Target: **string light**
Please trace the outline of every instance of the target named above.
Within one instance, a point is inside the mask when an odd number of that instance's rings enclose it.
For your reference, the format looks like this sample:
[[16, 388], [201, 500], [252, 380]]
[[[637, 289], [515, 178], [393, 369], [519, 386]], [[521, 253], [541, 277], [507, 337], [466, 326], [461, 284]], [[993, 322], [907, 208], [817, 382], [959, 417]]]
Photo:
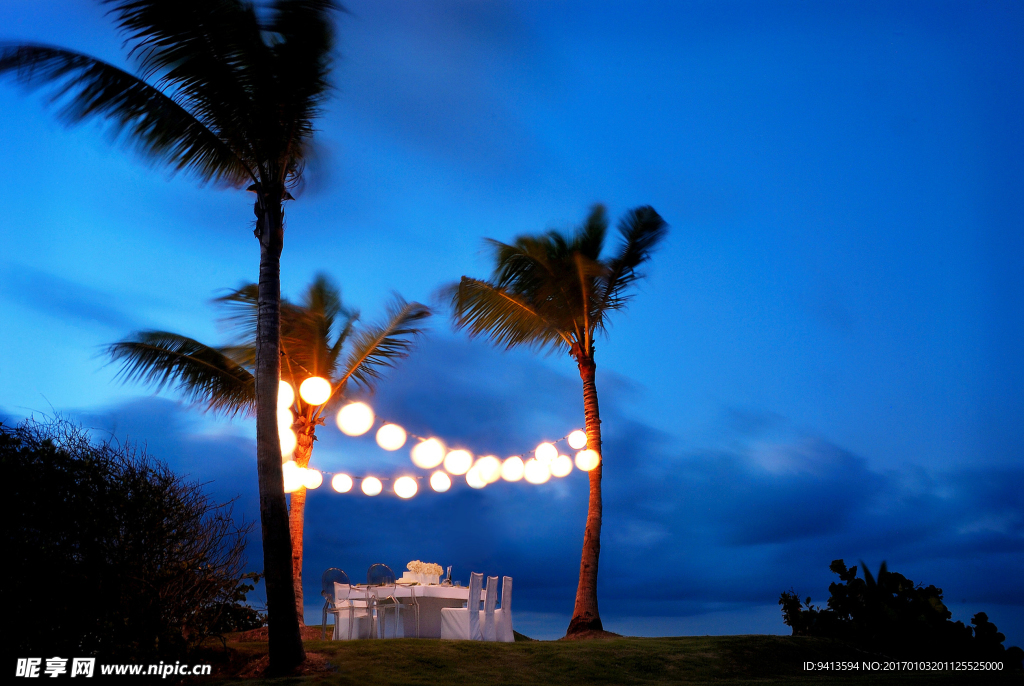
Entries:
[[283, 457], [290, 456], [295, 450], [297, 446], [297, 437], [294, 431], [289, 428], [282, 429], [279, 425], [279, 436], [282, 454]]
[[537, 460], [548, 464], [558, 456], [558, 450], [552, 443], [544, 442], [537, 446], [534, 453]]
[[363, 479], [362, 482], [361, 489], [366, 496], [375, 496], [381, 493], [383, 489], [383, 485], [379, 479], [371, 476]]
[[547, 482], [551, 478], [551, 473], [547, 463], [537, 459], [531, 459], [526, 461], [524, 468], [524, 475], [526, 480], [530, 483], [537, 485]]
[[289, 408], [293, 405], [295, 397], [295, 393], [293, 388], [287, 381], [279, 380], [278, 398], [277, 403], [279, 408]]
[[337, 474], [332, 478], [331, 485], [334, 490], [339, 493], [347, 493], [353, 488], [353, 480], [348, 474]]
[[472, 454], [465, 450], [459, 449], [448, 452], [444, 459], [444, 467], [447, 472], [453, 475], [462, 475], [467, 473], [473, 465], [473, 458]]
[[373, 411], [366, 403], [360, 402], [354, 402], [346, 405], [340, 410], [337, 416], [337, 423], [342, 432], [350, 436], [360, 436], [364, 434], [372, 427], [375, 418]]
[[585, 432], [581, 430], [573, 430], [567, 437], [567, 441], [570, 447], [575, 450], [583, 449], [587, 444], [587, 436]]
[[291, 430], [294, 423], [294, 415], [288, 407], [279, 407], [277, 410], [277, 420], [279, 431]]
[[515, 482], [521, 480], [524, 475], [524, 463], [520, 456], [513, 456], [508, 458], [502, 463], [501, 472], [501, 476], [505, 481]]
[[567, 476], [573, 470], [573, 461], [568, 455], [560, 455], [554, 460], [553, 460], [550, 466], [551, 475], [560, 478]]
[[403, 476], [396, 480], [393, 487], [394, 492], [401, 498], [408, 499], [414, 496], [418, 490], [418, 485], [416, 479], [408, 476]]
[[396, 424], [384, 423], [376, 433], [376, 440], [378, 444], [383, 450], [394, 451], [403, 447], [407, 439], [407, 432], [401, 427]]
[[435, 471], [430, 478], [430, 487], [436, 492], [442, 493], [448, 491], [452, 484], [450, 477], [444, 471]]
[[300, 397], [307, 403], [314, 406], [322, 404], [328, 400], [331, 394], [331, 385], [327, 380], [321, 377], [314, 376], [306, 379], [300, 384], [299, 391]]
[[481, 476], [478, 469], [475, 465], [466, 472], [466, 481], [469, 486], [475, 489], [482, 489], [487, 485]]
[[432, 469], [441, 464], [445, 456], [445, 446], [441, 441], [435, 438], [432, 438], [421, 441], [411, 449], [411, 459], [416, 466], [425, 469]]
[[302, 475], [300, 469], [294, 460], [288, 460], [282, 464], [282, 470], [284, 485], [284, 489], [285, 493], [291, 493], [297, 491], [302, 487], [303, 483]]
[[495, 456], [489, 455], [481, 457], [477, 460], [474, 466], [481, 478], [486, 483], [493, 483], [501, 479], [501, 461]]
[[575, 460], [576, 467], [582, 471], [588, 472], [597, 467], [600, 461], [600, 455], [594, 450], [588, 448], [577, 453]]
[[323, 482], [323, 476], [321, 472], [315, 469], [306, 468], [302, 470], [302, 476], [303, 484], [307, 489], [314, 490], [320, 487]]

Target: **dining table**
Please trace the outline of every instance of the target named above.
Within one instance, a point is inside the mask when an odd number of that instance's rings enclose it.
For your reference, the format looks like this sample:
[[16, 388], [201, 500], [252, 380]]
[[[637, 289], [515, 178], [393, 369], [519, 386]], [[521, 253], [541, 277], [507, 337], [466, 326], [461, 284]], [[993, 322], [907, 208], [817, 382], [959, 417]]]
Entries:
[[[446, 608], [462, 608], [469, 600], [469, 587], [438, 584], [423, 585], [417, 584], [404, 584], [398, 581], [395, 585], [392, 595], [405, 606], [400, 612], [402, 632], [403, 637], [441, 638], [441, 609]], [[345, 612], [343, 612], [335, 617], [342, 620], [335, 625], [334, 639], [348, 639], [348, 624]], [[374, 588], [363, 585], [353, 585], [351, 598], [358, 601]], [[385, 633], [393, 632], [393, 615], [390, 610], [386, 610]], [[419, 619], [417, 628], [417, 617], [413, 604], [419, 608]], [[358, 635], [364, 635], [357, 627]]]

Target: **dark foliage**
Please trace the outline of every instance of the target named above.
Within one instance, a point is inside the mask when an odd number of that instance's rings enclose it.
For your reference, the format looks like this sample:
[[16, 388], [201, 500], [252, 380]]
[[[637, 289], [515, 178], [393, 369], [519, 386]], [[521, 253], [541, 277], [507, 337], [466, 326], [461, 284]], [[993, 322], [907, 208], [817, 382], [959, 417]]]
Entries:
[[0, 464], [9, 492], [3, 539], [6, 578], [0, 590], [0, 604], [4, 609], [4, 650], [19, 656], [44, 655], [100, 656], [122, 662], [151, 662], [183, 655], [209, 637], [228, 631], [262, 626], [263, 617], [242, 602], [259, 575], [241, 575], [247, 526], [237, 527], [232, 519], [230, 506], [212, 503], [197, 484], [187, 481], [131, 443], [94, 442], [85, 430], [61, 418], [44, 422], [29, 419], [15, 427], [0, 425]]
[[812, 636], [840, 639], [870, 650], [880, 652], [895, 658], [910, 658], [1002, 661], [1007, 668], [1021, 669], [1024, 651], [1017, 647], [1004, 648], [1005, 637], [982, 611], [972, 617], [973, 629], [960, 622], [951, 621], [951, 613], [942, 601], [942, 590], [932, 585], [924, 587], [898, 573], [888, 571], [884, 561], [876, 578], [864, 566], [864, 579], [857, 578], [857, 567], [847, 568], [842, 559], [831, 562], [830, 570], [839, 576], [840, 582], [831, 584], [827, 609], [813, 606], [809, 597], [803, 603], [795, 592], [783, 592], [779, 600], [785, 623], [793, 629], [793, 635]]

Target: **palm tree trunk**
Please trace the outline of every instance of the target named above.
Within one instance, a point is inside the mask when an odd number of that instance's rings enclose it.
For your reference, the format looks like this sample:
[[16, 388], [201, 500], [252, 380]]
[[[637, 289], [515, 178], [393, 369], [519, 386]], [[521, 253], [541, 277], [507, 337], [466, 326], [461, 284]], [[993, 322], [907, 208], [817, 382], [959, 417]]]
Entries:
[[[296, 608], [300, 626], [304, 626], [304, 601], [302, 583], [303, 540], [304, 524], [304, 510], [307, 492], [305, 486], [289, 494], [289, 526], [291, 545], [292, 574]], [[297, 433], [297, 446], [294, 453], [294, 460], [299, 467], [307, 467], [311, 459], [314, 436], [300, 429]]]
[[268, 192], [263, 203], [257, 202], [257, 234], [261, 251], [258, 298], [256, 373], [257, 459], [265, 577], [268, 613], [269, 671], [276, 674], [288, 672], [305, 659], [295, 606], [290, 559], [291, 548], [286, 500], [284, 495], [281, 452], [277, 423], [277, 393], [280, 369], [279, 350], [280, 310], [280, 257], [283, 241], [283, 210], [279, 199], [274, 200]]
[[[598, 609], [597, 582], [602, 516], [601, 482], [603, 469], [603, 457], [594, 469], [589, 472], [590, 487], [588, 512], [584, 536], [579, 579], [573, 615], [565, 636], [571, 636], [589, 631], [604, 631]], [[600, 418], [595, 380], [596, 365], [591, 357], [582, 357], [577, 361], [583, 383], [587, 447], [602, 455]]]

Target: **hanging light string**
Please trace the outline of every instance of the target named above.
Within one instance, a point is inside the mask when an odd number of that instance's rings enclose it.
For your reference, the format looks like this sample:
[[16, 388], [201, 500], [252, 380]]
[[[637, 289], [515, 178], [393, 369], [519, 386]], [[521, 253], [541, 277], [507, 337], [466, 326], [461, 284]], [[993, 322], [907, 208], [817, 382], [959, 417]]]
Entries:
[[[541, 442], [531, 453], [513, 455], [503, 460], [494, 455], [475, 456], [470, 451], [458, 448], [449, 450], [441, 439], [413, 434], [395, 422], [380, 420], [366, 402], [356, 401], [344, 405], [337, 414], [337, 426], [348, 436], [362, 436], [377, 426], [376, 441], [381, 448], [393, 452], [406, 446], [410, 437], [418, 442], [411, 447], [410, 455], [414, 465], [425, 470], [436, 469], [429, 477], [430, 488], [438, 492], [447, 492], [452, 486], [451, 476], [463, 476], [470, 487], [478, 489], [502, 479], [512, 482], [523, 480], [533, 484], [546, 483], [552, 477], [566, 477], [574, 468], [589, 472], [601, 461], [597, 452], [587, 448], [587, 436], [583, 430], [575, 430], [557, 440]], [[339, 494], [351, 491], [356, 481], [360, 481], [360, 491], [369, 496], [376, 496], [383, 491], [383, 481], [392, 481], [389, 477], [361, 476], [299, 467], [294, 460], [288, 459], [283, 466], [286, 492], [294, 492], [301, 488], [316, 489], [323, 483], [324, 474], [331, 476], [331, 485]], [[297, 437], [291, 426], [294, 418], [290, 409], [295, 400], [295, 392], [287, 382], [280, 381], [278, 400], [278, 421], [283, 457], [291, 456], [297, 445]], [[325, 403], [333, 394], [328, 381], [312, 376], [300, 385], [300, 395], [305, 402], [315, 405]], [[425, 477], [403, 475], [393, 479], [393, 490], [401, 498], [411, 498], [419, 491], [418, 481]], [[559, 454], [556, 444], [563, 442], [578, 452], [574, 460], [567, 455]]]

